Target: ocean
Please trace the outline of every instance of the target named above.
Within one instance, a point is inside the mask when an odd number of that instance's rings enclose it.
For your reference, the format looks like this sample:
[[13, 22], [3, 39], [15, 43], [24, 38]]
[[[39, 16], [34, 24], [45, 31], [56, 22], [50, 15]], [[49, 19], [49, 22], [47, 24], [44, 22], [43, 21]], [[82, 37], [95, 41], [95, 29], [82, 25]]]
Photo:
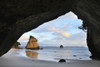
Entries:
[[18, 53], [20, 55], [28, 58], [42, 60], [53, 61], [57, 62], [61, 59], [65, 59], [66, 61], [71, 60], [92, 60], [89, 58], [91, 55], [91, 54], [88, 49], [89, 48], [83, 47], [66, 47], [62, 48], [56, 47], [41, 47], [44, 49], [37, 50], [23, 49], [17, 49], [19, 50]]

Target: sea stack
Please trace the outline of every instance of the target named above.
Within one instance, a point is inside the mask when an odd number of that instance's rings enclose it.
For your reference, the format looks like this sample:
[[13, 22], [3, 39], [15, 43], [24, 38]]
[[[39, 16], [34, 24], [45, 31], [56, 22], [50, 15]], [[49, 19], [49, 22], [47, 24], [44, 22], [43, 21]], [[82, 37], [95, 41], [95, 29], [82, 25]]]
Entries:
[[63, 45], [60, 45], [60, 48], [63, 48]]
[[27, 44], [26, 49], [39, 49], [39, 45], [36, 38], [32, 36], [30, 36], [29, 41]]

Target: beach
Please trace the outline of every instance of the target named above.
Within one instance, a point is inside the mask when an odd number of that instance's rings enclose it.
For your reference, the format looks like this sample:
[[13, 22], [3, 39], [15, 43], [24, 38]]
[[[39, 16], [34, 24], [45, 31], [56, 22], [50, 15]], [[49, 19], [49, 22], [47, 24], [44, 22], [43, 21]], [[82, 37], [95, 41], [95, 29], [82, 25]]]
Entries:
[[92, 55], [91, 54], [88, 49], [89, 48], [83, 47], [70, 47], [72, 46], [68, 47], [69, 46], [62, 48], [57, 47], [51, 46], [53, 47], [41, 47], [44, 49], [40, 50], [42, 49], [38, 50], [25, 49], [21, 49], [17, 50], [17, 53], [21, 56], [27, 57], [33, 59], [45, 60], [50, 61], [58, 62], [60, 59], [64, 59], [68, 62], [71, 62], [68, 60], [72, 60], [70, 59], [75, 60], [91, 60], [91, 58], [88, 58]]
[[0, 67], [99, 67], [100, 65], [100, 61], [96, 60], [72, 60], [71, 58], [70, 62], [67, 62], [67, 61], [63, 63], [56, 62], [43, 60], [33, 59], [21, 56], [19, 56], [16, 49], [11, 49], [9, 52], [1, 57], [0, 58]]

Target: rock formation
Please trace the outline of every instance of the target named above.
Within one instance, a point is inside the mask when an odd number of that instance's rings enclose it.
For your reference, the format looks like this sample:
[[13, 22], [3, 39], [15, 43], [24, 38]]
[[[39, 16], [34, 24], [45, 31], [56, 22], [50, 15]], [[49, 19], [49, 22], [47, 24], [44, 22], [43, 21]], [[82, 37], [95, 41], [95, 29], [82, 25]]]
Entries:
[[92, 55], [92, 57], [97, 58], [97, 57], [100, 58], [100, 18], [99, 20], [100, 14], [100, 0], [0, 0], [0, 56], [1, 56], [7, 52], [22, 34], [37, 27], [45, 22], [52, 20], [70, 11], [73, 11], [78, 17], [79, 18], [83, 20], [83, 27], [86, 28], [87, 28], [87, 44], [90, 51]]
[[12, 48], [19, 49], [20, 47], [19, 48], [20, 43], [18, 42], [16, 42], [12, 47]]
[[63, 48], [63, 45], [60, 45], [60, 48]]
[[66, 60], [64, 59], [60, 59], [59, 62], [60, 63], [66, 62]]
[[28, 49], [39, 49], [39, 44], [37, 43], [37, 39], [32, 36], [31, 35], [28, 43], [26, 47]]

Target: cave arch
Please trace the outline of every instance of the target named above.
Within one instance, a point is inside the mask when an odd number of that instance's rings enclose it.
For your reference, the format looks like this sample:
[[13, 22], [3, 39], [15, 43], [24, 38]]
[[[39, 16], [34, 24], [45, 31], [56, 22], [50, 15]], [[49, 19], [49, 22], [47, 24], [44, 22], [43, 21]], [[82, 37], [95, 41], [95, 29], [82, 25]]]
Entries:
[[99, 46], [100, 40], [100, 23], [99, 24], [100, 20], [99, 18], [100, 16], [100, 4], [99, 6], [100, 2], [99, 0], [89, 0], [91, 1], [83, 0], [51, 0], [46, 0], [48, 1], [42, 0], [29, 0], [31, 1], [23, 0], [18, 0], [20, 1], [14, 0], [10, 1], [6, 0], [4, 1], [0, 1], [1, 8], [0, 9], [0, 39], [0, 56], [6, 53], [11, 47], [13, 43], [15, 43], [18, 38], [24, 33], [34, 28], [35, 28], [41, 24], [47, 21], [57, 18], [57, 17], [66, 13], [70, 11], [72, 11], [80, 18], [85, 22], [82, 23], [84, 23], [83, 27], [87, 28], [87, 44], [91, 53], [92, 53], [92, 57], [97, 58], [95, 57], [100, 58], [100, 44]]
[[[40, 45], [40, 47], [44, 45], [44, 46], [48, 46], [49, 43], [49, 45], [50, 46], [54, 46], [59, 47], [62, 43], [64, 47], [65, 46], [80, 46], [87, 47], [86, 44], [86, 33], [88, 32], [83, 32], [86, 30], [81, 30], [83, 29], [82, 26], [83, 21], [80, 19], [78, 19], [77, 15], [76, 15], [71, 11], [67, 13], [63, 15], [62, 15], [55, 19], [44, 23], [39, 26], [36, 28], [23, 34], [17, 41], [21, 43], [23, 46], [24, 48], [26, 44], [27, 46], [27, 43], [29, 39], [30, 35], [31, 36], [35, 37], [38, 41], [38, 42]], [[79, 29], [80, 26], [81, 29]], [[80, 44], [80, 45], [78, 44], [79, 42]], [[49, 42], [47, 43], [44, 42]], [[80, 41], [77, 41], [78, 40]]]

